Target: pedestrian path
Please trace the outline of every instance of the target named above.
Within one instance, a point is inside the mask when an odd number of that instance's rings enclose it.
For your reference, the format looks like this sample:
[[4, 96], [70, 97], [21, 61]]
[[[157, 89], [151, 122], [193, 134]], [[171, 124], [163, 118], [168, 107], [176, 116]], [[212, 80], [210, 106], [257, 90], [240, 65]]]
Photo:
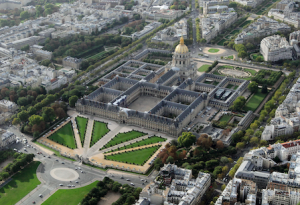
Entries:
[[81, 152], [83, 151], [81, 142], [79, 133], [78, 126], [76, 122], [75, 118], [71, 118], [73, 126], [74, 134], [77, 146], [77, 150], [78, 148]]
[[111, 151], [117, 149], [117, 148], [132, 144], [133, 143], [140, 141], [144, 140], [142, 139], [146, 139], [150, 136], [148, 135], [144, 136], [143, 136], [129, 141], [121, 143], [117, 145], [101, 150], [100, 149], [100, 153], [103, 153]]
[[122, 127], [123, 126], [118, 125], [114, 130], [112, 130], [109, 132], [96, 143], [88, 150], [87, 155], [87, 156], [91, 156], [96, 153], [98, 153], [99, 149], [100, 149], [106, 144], [118, 133], [119, 133], [119, 132]]
[[92, 135], [93, 128], [94, 122], [94, 120], [92, 116], [91, 116], [88, 121], [87, 127], [85, 135], [85, 139], [83, 149], [84, 149], [83, 154], [84, 158], [87, 153], [89, 148]]

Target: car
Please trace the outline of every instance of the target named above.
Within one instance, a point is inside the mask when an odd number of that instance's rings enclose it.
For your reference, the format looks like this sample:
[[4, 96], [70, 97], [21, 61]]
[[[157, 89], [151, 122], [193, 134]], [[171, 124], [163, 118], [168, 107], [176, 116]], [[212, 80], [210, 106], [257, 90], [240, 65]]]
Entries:
[[64, 162], [60, 162], [63, 164], [64, 164]]
[[34, 204], [35, 204], [35, 201], [31, 202]]
[[81, 170], [81, 167], [78, 167], [79, 170]]
[[48, 158], [51, 158], [49, 155]]
[[75, 181], [75, 183], [80, 183], [77, 181]]
[[27, 145], [27, 147], [30, 147], [30, 145]]
[[39, 197], [42, 197], [42, 194], [39, 194]]
[[144, 181], [144, 179], [141, 179], [141, 181]]
[[130, 179], [126, 179], [126, 181], [130, 181]]
[[75, 187], [75, 185], [72, 185], [72, 187]]
[[25, 151], [27, 151], [25, 147], [24, 150]]
[[55, 160], [58, 161], [58, 159]]
[[74, 169], [77, 170], [77, 168]]
[[83, 173], [83, 171], [80, 172]]
[[122, 176], [119, 178], [124, 179], [124, 177]]
[[63, 186], [63, 184], [59, 184], [59, 186]]
[[69, 187], [71, 187], [71, 185], [66, 185]]
[[133, 186], [136, 186], [132, 183], [129, 183]]
[[16, 149], [12, 149], [17, 152], [19, 150]]

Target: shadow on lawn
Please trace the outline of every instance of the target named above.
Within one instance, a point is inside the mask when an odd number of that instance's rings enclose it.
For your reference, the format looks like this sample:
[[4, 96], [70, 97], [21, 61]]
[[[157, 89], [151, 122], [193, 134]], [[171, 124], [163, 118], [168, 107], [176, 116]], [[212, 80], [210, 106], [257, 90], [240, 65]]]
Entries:
[[10, 181], [10, 182], [0, 189], [0, 193], [6, 193], [5, 190], [8, 190], [18, 188], [18, 183], [20, 184], [26, 182], [28, 183], [36, 177], [33, 176], [37, 173], [36, 172], [39, 162], [32, 162], [31, 164], [27, 165], [28, 166], [21, 170], [12, 177], [14, 179]]

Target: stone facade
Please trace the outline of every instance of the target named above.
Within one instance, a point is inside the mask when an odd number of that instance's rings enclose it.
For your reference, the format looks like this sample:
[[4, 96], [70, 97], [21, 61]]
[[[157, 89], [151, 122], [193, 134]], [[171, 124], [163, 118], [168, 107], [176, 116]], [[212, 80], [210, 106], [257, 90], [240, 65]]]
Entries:
[[[196, 68], [192, 62], [190, 54], [182, 38], [180, 43], [176, 48], [174, 53], [172, 62], [163, 67], [156, 65], [132, 60], [127, 62], [112, 72], [103, 77], [100, 81], [101, 87], [89, 95], [81, 99], [76, 103], [76, 110], [81, 113], [95, 115], [113, 120], [123, 124], [133, 125], [169, 134], [173, 136], [178, 136], [182, 131], [197, 115], [203, 108], [209, 105], [224, 109], [228, 109], [232, 102], [247, 89], [248, 81], [209, 74], [205, 74], [196, 79]], [[142, 97], [147, 98], [155, 98], [160, 102], [140, 112], [131, 105]], [[221, 87], [225, 87], [229, 83], [238, 85], [237, 90], [225, 89], [231, 93], [227, 98], [223, 100], [215, 98], [215, 94]], [[204, 83], [203, 81], [213, 79], [220, 83], [217, 86]], [[136, 56], [139, 60], [146, 52], [152, 52], [147, 50]], [[153, 51], [158, 53], [158, 50]]]
[[261, 42], [260, 47], [260, 51], [263, 56], [265, 61], [276, 61], [288, 59], [292, 59], [292, 51], [293, 47], [289, 45], [289, 44], [285, 37], [282, 37], [278, 35], [273, 35], [275, 36], [271, 36], [264, 38]]

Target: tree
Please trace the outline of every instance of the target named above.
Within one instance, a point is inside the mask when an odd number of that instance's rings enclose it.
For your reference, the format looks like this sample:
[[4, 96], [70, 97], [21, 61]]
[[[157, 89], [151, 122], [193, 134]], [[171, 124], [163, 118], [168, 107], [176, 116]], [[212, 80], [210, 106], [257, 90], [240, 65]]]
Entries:
[[225, 157], [221, 157], [220, 162], [223, 164], [227, 164], [229, 162], [228, 158], [224, 156]]
[[253, 93], [256, 93], [258, 90], [258, 83], [254, 81], [253, 81], [248, 85], [248, 89]]
[[75, 103], [77, 102], [78, 98], [77, 96], [73, 96], [69, 98], [69, 104], [71, 107], [75, 107]]
[[169, 156], [166, 161], [167, 165], [169, 163], [173, 164], [174, 162], [174, 158], [171, 156]]
[[50, 66], [48, 65], [52, 62], [48, 59], [44, 59], [46, 60], [41, 61], [41, 65], [46, 66]]
[[190, 132], [183, 132], [181, 136], [178, 139], [179, 144], [182, 146], [188, 147], [191, 146], [194, 142], [195, 144], [196, 139], [195, 135], [194, 135]]
[[43, 117], [42, 117], [38, 115], [33, 115], [29, 117], [29, 123], [32, 127], [34, 125], [38, 125], [43, 121]]
[[20, 112], [19, 112], [17, 116], [18, 116], [19, 119], [23, 122], [27, 121], [27, 120], [29, 116], [28, 112], [24, 110]]
[[238, 57], [241, 58], [245, 58], [247, 56], [247, 52], [243, 51], [242, 51], [238, 53]]
[[255, 48], [255, 46], [251, 43], [247, 43], [246, 46], [246, 48], [250, 50]]
[[20, 124], [21, 120], [18, 118], [14, 118], [12, 122], [13, 125], [17, 125]]
[[258, 123], [257, 122], [253, 122], [250, 126], [250, 127], [252, 130], [256, 130], [258, 127]]
[[24, 51], [28, 51], [30, 49], [29, 45], [26, 45], [22, 47], [21, 50]]
[[219, 139], [216, 143], [216, 148], [222, 150], [224, 147], [224, 143], [220, 140]]
[[17, 104], [21, 106], [26, 106], [28, 103], [28, 99], [25, 97], [21, 97], [17, 100]]
[[30, 13], [28, 11], [24, 11], [20, 13], [20, 17], [22, 20], [27, 19], [30, 17]]
[[229, 169], [228, 166], [224, 166], [222, 169], [222, 171], [225, 175], [227, 173]]
[[48, 107], [43, 107], [42, 110], [42, 116], [46, 123], [47, 122], [52, 122], [55, 118], [55, 113], [53, 109], [54, 108]]
[[28, 109], [29, 114], [31, 115], [36, 114], [36, 110], [37, 112], [36, 108], [35, 108], [32, 106], [31, 105]]
[[233, 102], [233, 106], [232, 104], [231, 109], [238, 111], [241, 111], [244, 106], [246, 102], [246, 99], [242, 96], [240, 96]]
[[56, 109], [55, 113], [58, 118], [60, 119], [66, 117], [66, 114], [63, 108], [60, 108]]
[[[223, 184], [221, 187], [222, 192], [226, 187], [226, 184]], [[233, 3], [232, 1], [231, 3]]]
[[239, 142], [236, 144], [236, 148], [239, 149], [240, 149], [244, 148], [245, 144], [244, 142]]
[[262, 92], [263, 93], [267, 93], [268, 92], [267, 85], [265, 83], [262, 87], [261, 93]]
[[176, 146], [178, 146], [178, 144], [177, 140], [173, 139], [174, 140], [171, 140], [170, 144]]
[[259, 143], [259, 138], [257, 137], [253, 137], [250, 139], [250, 143], [256, 145], [260, 144]]
[[268, 143], [266, 140], [260, 140], [260, 146], [266, 146]]

